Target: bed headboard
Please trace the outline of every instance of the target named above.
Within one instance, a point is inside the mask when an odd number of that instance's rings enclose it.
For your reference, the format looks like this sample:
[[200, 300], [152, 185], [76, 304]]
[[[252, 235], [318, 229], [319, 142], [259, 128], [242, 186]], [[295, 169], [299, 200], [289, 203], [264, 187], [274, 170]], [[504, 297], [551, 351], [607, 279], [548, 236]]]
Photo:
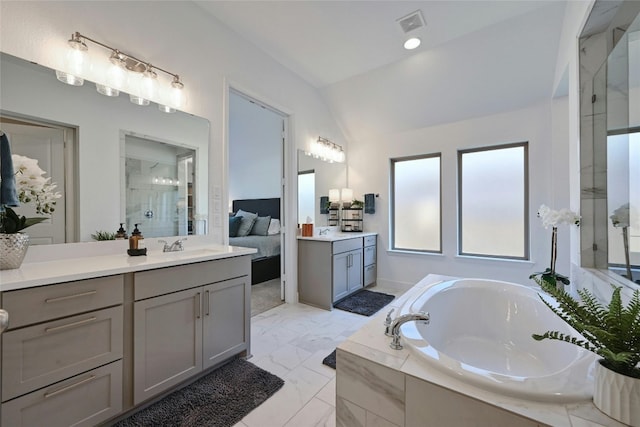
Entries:
[[257, 213], [260, 216], [269, 216], [272, 218], [280, 219], [280, 198], [269, 198], [265, 199], [249, 199], [233, 200], [232, 205], [233, 213], [241, 209], [247, 212]]

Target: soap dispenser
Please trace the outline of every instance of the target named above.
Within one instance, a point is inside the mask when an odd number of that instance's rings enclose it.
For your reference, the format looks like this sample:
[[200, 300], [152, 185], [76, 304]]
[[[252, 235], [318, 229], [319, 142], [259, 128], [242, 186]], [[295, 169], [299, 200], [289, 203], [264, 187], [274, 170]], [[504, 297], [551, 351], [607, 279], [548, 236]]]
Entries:
[[127, 251], [129, 255], [134, 256], [146, 255], [147, 250], [146, 249], [143, 235], [138, 228], [139, 224], [135, 224], [134, 230], [129, 238], [129, 250]]
[[128, 237], [126, 231], [123, 227], [123, 223], [120, 223], [120, 227], [117, 231], [115, 237], [116, 240], [126, 240]]

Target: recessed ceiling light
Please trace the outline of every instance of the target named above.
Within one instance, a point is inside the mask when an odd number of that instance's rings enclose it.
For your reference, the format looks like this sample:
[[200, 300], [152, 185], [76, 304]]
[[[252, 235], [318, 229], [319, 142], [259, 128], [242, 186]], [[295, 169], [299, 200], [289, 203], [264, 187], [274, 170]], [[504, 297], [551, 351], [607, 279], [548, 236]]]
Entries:
[[421, 42], [420, 38], [414, 37], [405, 41], [404, 46], [405, 49], [410, 50], [417, 48], [421, 43]]

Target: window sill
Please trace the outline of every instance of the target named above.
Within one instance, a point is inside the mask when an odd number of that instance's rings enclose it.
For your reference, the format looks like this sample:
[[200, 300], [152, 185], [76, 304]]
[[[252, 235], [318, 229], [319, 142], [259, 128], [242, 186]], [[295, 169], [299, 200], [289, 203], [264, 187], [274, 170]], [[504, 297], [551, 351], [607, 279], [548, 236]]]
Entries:
[[415, 255], [420, 256], [431, 256], [444, 257], [445, 255], [439, 252], [414, 251], [407, 250], [389, 249], [387, 251], [388, 254]]
[[502, 258], [492, 257], [474, 256], [466, 255], [456, 255], [455, 258], [463, 260], [484, 261], [502, 262], [519, 264], [530, 265], [534, 265], [536, 264], [533, 260], [519, 259]]

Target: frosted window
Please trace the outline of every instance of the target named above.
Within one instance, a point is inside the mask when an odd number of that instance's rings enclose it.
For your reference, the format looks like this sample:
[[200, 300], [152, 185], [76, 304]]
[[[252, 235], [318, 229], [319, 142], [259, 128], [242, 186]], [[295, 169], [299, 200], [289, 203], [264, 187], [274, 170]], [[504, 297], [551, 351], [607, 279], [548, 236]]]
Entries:
[[459, 152], [460, 192], [460, 254], [528, 259], [527, 238], [527, 193], [526, 164], [527, 159], [526, 144], [520, 144], [477, 151]]
[[392, 249], [419, 251], [441, 252], [441, 220], [440, 155], [428, 157], [392, 160], [393, 203], [392, 222]]

